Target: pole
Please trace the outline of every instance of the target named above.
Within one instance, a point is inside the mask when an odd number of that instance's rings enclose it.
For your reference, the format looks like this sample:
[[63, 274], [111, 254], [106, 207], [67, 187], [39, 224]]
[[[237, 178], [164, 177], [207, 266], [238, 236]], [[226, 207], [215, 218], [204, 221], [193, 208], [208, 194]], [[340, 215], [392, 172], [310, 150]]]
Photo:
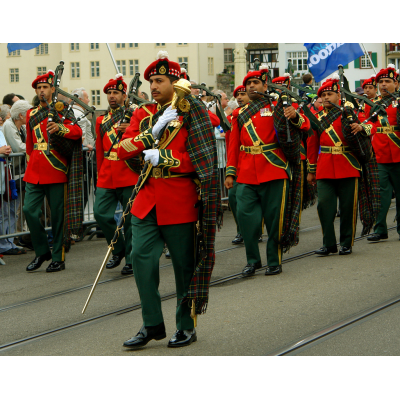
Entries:
[[114, 65], [116, 69], [118, 75], [119, 72], [120, 74], [120, 72], [117, 65], [111, 50], [109, 45], [110, 44], [106, 43], [108, 49]]
[[368, 52], [367, 52], [365, 47], [363, 43], [360, 43], [364, 51], [364, 52], [367, 56], [370, 61], [371, 64], [374, 70], [375, 74], [377, 73], [375, 69], [374, 65], [370, 56]]

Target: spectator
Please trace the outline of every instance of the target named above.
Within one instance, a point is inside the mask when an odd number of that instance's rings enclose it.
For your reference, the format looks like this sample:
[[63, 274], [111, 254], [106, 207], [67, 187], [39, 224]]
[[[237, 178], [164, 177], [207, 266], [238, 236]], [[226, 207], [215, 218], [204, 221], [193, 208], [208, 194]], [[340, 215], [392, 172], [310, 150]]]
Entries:
[[[191, 94], [195, 96], [198, 96], [200, 92], [200, 89], [197, 89], [191, 88]], [[197, 85], [197, 82], [192, 80], [190, 80], [191, 85]]]
[[38, 107], [40, 103], [40, 101], [37, 95], [36, 94], [32, 100], [32, 102], [33, 108], [34, 108]]
[[[91, 124], [89, 120], [85, 117], [78, 122], [78, 124], [82, 130], [83, 145], [87, 147], [92, 152], [95, 141], [91, 128]], [[85, 88], [81, 87], [76, 89], [71, 92], [71, 94], [78, 97], [78, 99], [88, 105], [90, 101], [87, 93]], [[76, 118], [81, 117], [84, 113], [84, 109], [78, 104], [76, 103], [72, 106], [74, 114]]]
[[316, 114], [319, 110], [322, 105], [322, 100], [319, 96], [317, 99], [308, 105], [309, 108], [313, 114]]
[[[301, 86], [307, 89], [313, 90], [312, 84], [313, 80], [312, 74], [308, 73], [306, 74], [302, 76], [303, 82], [303, 84], [299, 86]], [[299, 91], [300, 98], [301, 97], [303, 97], [305, 93], [306, 94], [308, 99], [308, 104], [310, 104], [313, 98], [317, 96], [316, 94], [310, 94], [312, 93], [307, 94], [306, 91]]]
[[145, 92], [141, 92], [139, 95], [139, 97], [143, 98], [144, 100], [149, 101], [149, 97], [147, 93]]
[[10, 107], [7, 105], [4, 105], [0, 106], [0, 131], [4, 130], [3, 129], [3, 126], [6, 120], [10, 118]]
[[[8, 187], [6, 191], [6, 185], [9, 185], [7, 175], [6, 177], [6, 172], [8, 173], [7, 163], [4, 158], [0, 158], [0, 195], [2, 197], [1, 201], [0, 224], [0, 235], [10, 234], [15, 231], [15, 223], [19, 201], [19, 199], [13, 200], [9, 196], [10, 191]], [[0, 253], [4, 255], [15, 255], [26, 254], [25, 250], [16, 246], [10, 238], [0, 239]], [[0, 157], [11, 154], [11, 147], [7, 145], [3, 132], [0, 130]]]
[[21, 99], [14, 94], [15, 93], [11, 93], [9, 94], [8, 94], [3, 97], [3, 101], [2, 101], [4, 105], [9, 105], [11, 107], [17, 101]]
[[225, 109], [228, 105], [229, 100], [227, 96], [223, 91], [218, 89], [214, 89], [212, 92], [215, 94], [220, 94], [221, 96], [221, 106], [224, 111]]
[[11, 146], [13, 153], [26, 153], [26, 132], [25, 128], [27, 111], [32, 107], [27, 101], [23, 100], [19, 100], [15, 102], [11, 109], [11, 118], [6, 121], [3, 127], [3, 132], [8, 145]]

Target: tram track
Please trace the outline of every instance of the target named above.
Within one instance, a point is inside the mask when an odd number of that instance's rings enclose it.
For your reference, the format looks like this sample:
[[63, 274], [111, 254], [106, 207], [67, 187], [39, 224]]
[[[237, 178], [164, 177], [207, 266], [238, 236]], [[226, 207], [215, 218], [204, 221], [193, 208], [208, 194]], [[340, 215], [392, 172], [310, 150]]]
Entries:
[[[49, 330], [7, 343], [0, 345], [0, 352], [4, 351], [13, 347], [27, 344], [35, 340], [56, 334], [84, 325], [112, 316], [116, 316], [141, 309], [140, 302], [130, 306], [121, 308], [79, 321]], [[267, 355], [285, 355], [296, 350], [301, 347], [306, 345], [321, 338], [329, 333], [320, 332], [313, 335], [315, 339], [311, 337], [303, 339], [302, 341], [297, 343], [298, 347], [291, 349], [296, 343], [288, 347], [281, 350], [282, 354], [272, 353]], [[237, 279], [243, 279], [241, 272], [210, 281], [210, 288]], [[314, 255], [316, 250], [311, 250], [292, 257], [288, 257], [282, 261], [282, 265], [295, 261]], [[58, 295], [65, 294], [66, 291], [32, 300], [29, 302], [19, 303], [21, 304], [13, 307], [32, 303]], [[169, 300], [176, 297], [176, 292], [171, 292], [161, 296], [161, 301]], [[92, 285], [85, 285], [84, 287], [71, 289], [68, 293], [90, 287]], [[342, 324], [342, 328], [337, 328], [332, 327], [331, 332], [342, 329], [350, 323]], [[358, 241], [366, 239], [368, 235], [356, 237], [354, 241]], [[256, 274], [266, 269], [268, 265], [264, 265], [257, 270]], [[396, 225], [387, 229], [390, 231], [396, 229]], [[119, 280], [127, 277], [120, 277], [113, 280]], [[382, 307], [377, 305], [378, 312]], [[227, 251], [224, 248], [218, 252]], [[395, 301], [400, 303], [400, 297]], [[374, 313], [370, 310], [370, 315]], [[9, 309], [13, 306], [8, 306]], [[383, 307], [383, 308], [390, 306], [390, 305]], [[238, 248], [245, 246], [235, 247]]]
[[[92, 284], [89, 284], [77, 287], [68, 289], [35, 298], [18, 303], [5, 306], [0, 308], [0, 312], [2, 312], [17, 308], [23, 306], [35, 303], [53, 298], [72, 293], [92, 287]], [[122, 276], [106, 279], [97, 283], [100, 285], [114, 282], [134, 277], [131, 275], [127, 276]], [[240, 245], [236, 245], [223, 249], [216, 251], [216, 254], [232, 251], [237, 249], [244, 248], [244, 244]], [[316, 230], [321, 228], [321, 225], [310, 227], [300, 230], [300, 232], [304, 232]], [[160, 269], [168, 268], [172, 266], [172, 262], [160, 265]]]

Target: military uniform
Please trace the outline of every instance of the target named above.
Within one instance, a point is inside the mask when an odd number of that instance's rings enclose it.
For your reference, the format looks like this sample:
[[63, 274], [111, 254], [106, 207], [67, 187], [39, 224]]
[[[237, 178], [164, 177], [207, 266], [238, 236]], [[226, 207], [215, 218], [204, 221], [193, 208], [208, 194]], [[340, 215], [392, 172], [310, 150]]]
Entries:
[[[337, 251], [336, 239], [334, 227], [334, 221], [337, 210], [337, 201], [339, 197], [340, 217], [340, 244], [342, 248], [340, 254], [349, 254], [353, 245], [356, 229], [358, 198], [358, 182], [360, 175], [361, 165], [350, 149], [342, 131], [342, 113], [319, 135], [315, 130], [307, 142], [308, 173], [316, 174], [318, 193], [318, 204], [317, 209], [323, 232], [323, 246], [317, 254], [326, 255]], [[339, 92], [338, 79], [329, 79], [318, 89], [318, 97], [324, 91], [330, 91]], [[328, 113], [324, 108], [315, 115], [321, 121]], [[373, 125], [369, 124], [367, 129], [373, 129]]]
[[[142, 346], [152, 339], [160, 340], [166, 336], [159, 291], [159, 261], [165, 242], [171, 255], [175, 276], [177, 298], [176, 321], [177, 331], [168, 344], [169, 347], [178, 347], [189, 344], [196, 340], [196, 335], [189, 301], [191, 284], [194, 277], [195, 249], [195, 225], [199, 217], [199, 196], [197, 190], [198, 165], [190, 149], [192, 144], [193, 126], [184, 122], [185, 112], [180, 112], [175, 120], [171, 120], [163, 135], [157, 150], [151, 150], [155, 142], [152, 132], [157, 121], [164, 116], [171, 103], [162, 105], [156, 104], [149, 104], [139, 107], [133, 114], [130, 125], [123, 136], [118, 151], [118, 157], [123, 161], [147, 152], [157, 153], [158, 160], [151, 170], [149, 177], [140, 190], [132, 206], [132, 261], [134, 274], [142, 305], [143, 327], [136, 336], [125, 342], [124, 346], [132, 348]], [[194, 107], [204, 116], [201, 139], [213, 140], [214, 155], [209, 156], [213, 160], [215, 179], [217, 175], [217, 164], [215, 138], [206, 109], [201, 101], [189, 95], [186, 101], [189, 103], [191, 123], [195, 123], [195, 116], [191, 114]], [[168, 60], [164, 52], [159, 52], [159, 58], [146, 69], [144, 76], [147, 81], [153, 75], [167, 75], [179, 78], [179, 64]], [[196, 157], [202, 157], [202, 150], [196, 146], [197, 152]], [[213, 261], [214, 255], [208, 254], [209, 261]], [[202, 184], [202, 191], [206, 187]], [[210, 205], [213, 200], [209, 198]]]
[[[283, 248], [280, 244], [286, 205], [289, 191], [290, 167], [285, 155], [278, 142], [274, 126], [273, 114], [269, 105], [259, 109], [240, 127], [238, 123], [238, 117], [254, 102], [251, 102], [233, 112], [231, 133], [229, 141], [228, 160], [226, 175], [236, 178], [237, 186], [236, 196], [237, 200], [237, 216], [246, 248], [246, 255], [248, 264], [243, 272], [246, 276], [248, 267], [251, 275], [254, 270], [261, 267], [261, 259], [258, 246], [259, 228], [263, 217], [265, 222], [268, 234], [267, 251], [267, 262], [271, 271], [281, 268]], [[244, 87], [248, 79], [255, 78], [265, 82], [266, 75], [265, 69], [248, 73], [243, 82]], [[299, 116], [298, 127], [303, 130], [308, 130], [310, 126], [309, 120]]]
[[[46, 154], [49, 141], [47, 129], [49, 107], [39, 106], [27, 112], [26, 133], [26, 150], [28, 162], [24, 178], [26, 185], [26, 192], [23, 209], [30, 232], [36, 256], [45, 259], [35, 266], [35, 261], [28, 266], [27, 270], [32, 271], [40, 266], [43, 261], [52, 258], [53, 263], [59, 263], [55, 271], [64, 269], [65, 250], [63, 242], [64, 216], [67, 192], [68, 171], [69, 165], [66, 157], [50, 146], [50, 153]], [[82, 131], [79, 125], [71, 125], [73, 117], [72, 111], [63, 124], [59, 124], [59, 131], [53, 134], [68, 139], [78, 140], [82, 138]], [[53, 237], [53, 250], [51, 254], [46, 233], [40, 220], [43, 201], [46, 195], [51, 211], [51, 221]], [[32, 82], [33, 89], [40, 83], [49, 83], [52, 87], [54, 79], [54, 73], [50, 70], [48, 73], [38, 77]], [[46, 271], [53, 272], [51, 264]], [[59, 114], [59, 119], [63, 116]]]
[[[124, 113], [124, 106], [117, 109], [111, 109], [106, 115], [98, 117], [96, 121], [96, 154], [98, 173], [96, 196], [94, 206], [94, 216], [106, 238], [108, 244], [110, 244], [117, 227], [114, 217], [115, 211], [119, 201], [123, 209], [125, 209], [138, 178], [138, 173], [132, 170], [126, 162], [119, 159], [117, 153], [120, 143], [115, 144], [108, 157], [106, 155], [112, 144], [117, 134], [116, 128]], [[122, 271], [123, 274], [132, 273], [131, 262], [132, 237], [131, 228], [131, 218], [129, 214], [125, 219], [124, 228], [124, 235], [120, 234], [112, 252], [113, 257], [109, 262], [106, 267], [111, 268], [117, 267], [124, 256], [126, 259], [126, 265]], [[117, 75], [116, 79], [111, 79], [104, 88], [105, 94], [109, 90], [119, 90], [126, 94], [126, 86], [122, 76]], [[133, 110], [127, 110], [128, 117], [132, 114]]]
[[[380, 188], [381, 206], [374, 230], [374, 234], [368, 239], [373, 241], [387, 238], [388, 234], [386, 218], [391, 202], [393, 190], [396, 196], [396, 212], [399, 217], [400, 213], [400, 138], [399, 115], [399, 108], [395, 100], [390, 97], [382, 96], [375, 103], [385, 105], [387, 116], [378, 115], [378, 119], [375, 123], [376, 131], [372, 138], [372, 143], [378, 164]], [[381, 78], [397, 79], [398, 75], [394, 68], [389, 67], [379, 71], [376, 77], [376, 83]], [[370, 107], [366, 105], [366, 116], [369, 117], [371, 113]], [[397, 231], [400, 236], [400, 220], [398, 217], [397, 222]]]

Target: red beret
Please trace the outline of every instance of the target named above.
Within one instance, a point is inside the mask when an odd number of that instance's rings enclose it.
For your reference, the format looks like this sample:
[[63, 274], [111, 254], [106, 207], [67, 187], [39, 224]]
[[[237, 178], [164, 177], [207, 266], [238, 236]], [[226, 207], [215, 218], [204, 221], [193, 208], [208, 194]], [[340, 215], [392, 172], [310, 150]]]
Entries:
[[46, 73], [46, 74], [38, 76], [37, 77], [32, 83], [32, 86], [35, 90], [38, 83], [47, 83], [51, 85], [49, 86], [53, 86], [54, 80], [54, 75], [55, 77], [54, 71], [50, 70]]
[[125, 94], [126, 94], [127, 88], [127, 84], [124, 82], [122, 74], [116, 74], [115, 79], [110, 79], [108, 83], [104, 86], [103, 91], [106, 95], [108, 90], [116, 90], [120, 91]]
[[288, 88], [290, 85], [290, 80], [291, 78], [289, 73], [285, 73], [283, 76], [274, 78], [272, 81], [272, 83], [286, 85]]
[[376, 80], [376, 76], [374, 75], [370, 75], [372, 76], [368, 79], [364, 80], [362, 84], [362, 88], [364, 88], [365, 85], [371, 85], [375, 87], [377, 86]]
[[376, 82], [378, 83], [381, 78], [386, 78], [391, 79], [394, 81], [396, 80], [398, 75], [396, 71], [395, 67], [393, 64], [389, 64], [387, 68], [385, 69], [381, 69], [376, 76]]
[[243, 86], [246, 86], [246, 83], [248, 79], [253, 78], [261, 80], [264, 84], [267, 80], [267, 79], [268, 68], [265, 67], [265, 65], [261, 65], [259, 69], [259, 71], [252, 71], [248, 72], [243, 81]]
[[329, 91], [335, 92], [338, 93], [340, 92], [339, 77], [336, 73], [331, 79], [327, 79], [318, 90], [317, 94], [319, 98], [320, 97], [322, 92]]
[[236, 87], [233, 93], [233, 95], [236, 99], [237, 94], [240, 92], [246, 92], [246, 90], [245, 86], [241, 85], [240, 85]]
[[181, 69], [180, 65], [176, 62], [170, 61], [168, 58], [168, 53], [165, 51], [159, 51], [157, 55], [157, 60], [151, 63], [146, 69], [144, 73], [144, 78], [148, 81], [151, 76], [156, 75], [167, 75], [175, 77], [180, 80], [181, 74]]

